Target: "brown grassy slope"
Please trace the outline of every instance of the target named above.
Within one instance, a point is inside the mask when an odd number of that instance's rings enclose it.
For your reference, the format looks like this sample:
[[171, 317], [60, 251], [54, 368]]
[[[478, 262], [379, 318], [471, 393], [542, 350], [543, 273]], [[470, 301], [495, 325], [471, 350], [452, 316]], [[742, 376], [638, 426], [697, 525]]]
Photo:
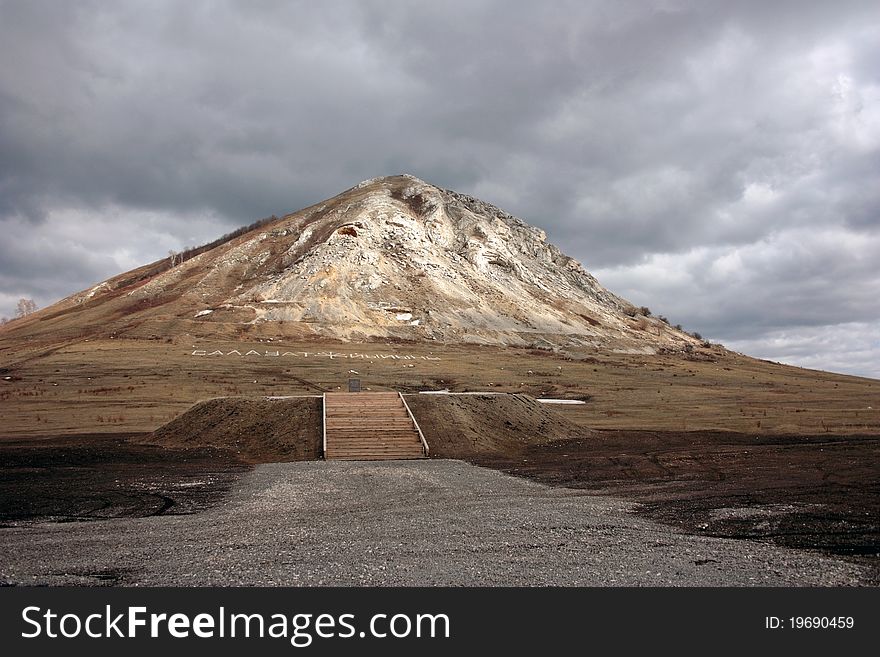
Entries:
[[[198, 401], [219, 397], [312, 394], [345, 388], [348, 377], [359, 377], [364, 389], [414, 391], [429, 389], [520, 392], [536, 396], [582, 397], [588, 400], [585, 405], [553, 407], [555, 412], [582, 426], [593, 428], [687, 431], [713, 430], [779, 434], [880, 434], [880, 381], [788, 367], [721, 351], [704, 360], [690, 360], [680, 355], [651, 356], [572, 351], [565, 353], [432, 343], [320, 343], [280, 339], [271, 326], [257, 324], [241, 341], [217, 336], [210, 339], [186, 335], [156, 339], [92, 339], [54, 347], [46, 342], [6, 340], [0, 331], [0, 436], [32, 436], [103, 432], [152, 431], [181, 414]], [[192, 357], [194, 349], [308, 352], [309, 357]], [[374, 356], [409, 353], [419, 358], [405, 361]], [[347, 358], [351, 352], [371, 355], [367, 358]], [[334, 359], [314, 354], [334, 352]]]

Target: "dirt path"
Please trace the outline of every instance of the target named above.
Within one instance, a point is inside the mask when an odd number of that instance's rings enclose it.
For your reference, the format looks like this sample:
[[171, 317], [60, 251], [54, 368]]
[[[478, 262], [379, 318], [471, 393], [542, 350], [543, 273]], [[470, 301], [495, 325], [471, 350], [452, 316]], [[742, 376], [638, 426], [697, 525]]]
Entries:
[[279, 585], [848, 585], [863, 582], [860, 567], [832, 558], [750, 542], [693, 536], [634, 515], [630, 503], [563, 488], [552, 488], [455, 460], [352, 462], [307, 462], [261, 465], [238, 480], [225, 504], [195, 515], [106, 520], [84, 523], [46, 524], [0, 529], [0, 581], [8, 584]]

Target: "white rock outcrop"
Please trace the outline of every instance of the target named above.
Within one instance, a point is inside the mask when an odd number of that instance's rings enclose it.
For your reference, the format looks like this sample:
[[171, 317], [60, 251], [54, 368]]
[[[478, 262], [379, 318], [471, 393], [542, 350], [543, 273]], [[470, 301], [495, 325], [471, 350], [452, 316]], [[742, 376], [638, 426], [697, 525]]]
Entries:
[[[323, 203], [280, 218], [159, 273], [130, 291], [132, 306], [153, 304], [157, 295], [167, 295], [182, 312], [197, 313], [202, 323], [278, 323], [278, 327], [345, 340], [388, 337], [552, 348], [567, 345], [646, 351], [697, 344], [697, 340], [656, 320], [638, 316], [631, 304], [605, 289], [580, 264], [546, 241], [546, 233], [490, 204], [404, 175], [370, 179]], [[218, 310], [212, 313], [198, 310], [207, 306]], [[100, 296], [104, 287], [92, 288]]]

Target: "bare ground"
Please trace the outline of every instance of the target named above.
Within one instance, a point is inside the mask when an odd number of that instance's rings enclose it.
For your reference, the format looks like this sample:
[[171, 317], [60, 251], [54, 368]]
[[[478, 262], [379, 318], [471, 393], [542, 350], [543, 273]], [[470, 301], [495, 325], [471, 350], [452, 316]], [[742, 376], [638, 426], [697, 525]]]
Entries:
[[69, 522], [124, 517], [139, 517], [196, 513], [211, 507], [221, 500], [238, 475], [249, 467], [228, 451], [202, 447], [180, 451], [132, 443], [144, 436], [137, 434], [86, 434], [0, 441], [0, 527], [42, 521]]

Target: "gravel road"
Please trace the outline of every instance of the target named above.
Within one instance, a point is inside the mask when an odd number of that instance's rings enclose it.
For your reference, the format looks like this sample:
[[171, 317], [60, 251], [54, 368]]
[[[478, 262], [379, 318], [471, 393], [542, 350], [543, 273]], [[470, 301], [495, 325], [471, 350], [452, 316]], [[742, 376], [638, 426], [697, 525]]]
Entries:
[[562, 488], [552, 488], [454, 460], [376, 462], [304, 462], [261, 465], [239, 478], [223, 504], [195, 515], [106, 520], [63, 524], [42, 523], [0, 529], [0, 583], [36, 585], [567, 585], [806, 585], [815, 586], [860, 584], [859, 566], [827, 557], [750, 542], [691, 536], [631, 514], [631, 503]]

